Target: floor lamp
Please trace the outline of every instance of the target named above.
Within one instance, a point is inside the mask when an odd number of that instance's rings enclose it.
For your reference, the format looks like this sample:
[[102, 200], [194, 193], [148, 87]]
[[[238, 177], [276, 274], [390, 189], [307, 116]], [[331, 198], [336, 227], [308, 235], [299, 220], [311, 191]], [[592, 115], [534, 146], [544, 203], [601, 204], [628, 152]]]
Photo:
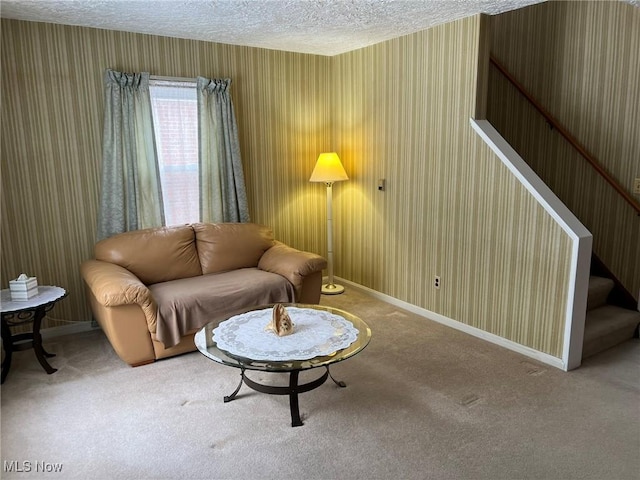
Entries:
[[332, 186], [334, 182], [348, 180], [348, 177], [341, 163], [337, 153], [321, 153], [317, 161], [309, 181], [312, 182], [322, 182], [326, 184], [327, 190], [327, 214], [328, 254], [328, 283], [323, 285], [321, 292], [326, 295], [339, 294], [344, 292], [344, 287], [340, 285], [334, 284], [333, 269], [333, 245], [332, 222]]

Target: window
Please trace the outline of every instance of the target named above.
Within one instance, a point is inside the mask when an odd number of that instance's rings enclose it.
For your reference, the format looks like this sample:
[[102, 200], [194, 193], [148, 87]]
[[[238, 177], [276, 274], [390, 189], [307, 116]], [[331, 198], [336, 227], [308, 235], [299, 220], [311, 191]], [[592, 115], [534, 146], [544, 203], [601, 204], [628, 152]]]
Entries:
[[199, 174], [198, 131], [196, 85], [195, 81], [171, 81], [151, 78], [150, 83], [150, 93], [160, 175], [164, 206], [165, 221], [166, 225], [174, 225], [199, 222]]

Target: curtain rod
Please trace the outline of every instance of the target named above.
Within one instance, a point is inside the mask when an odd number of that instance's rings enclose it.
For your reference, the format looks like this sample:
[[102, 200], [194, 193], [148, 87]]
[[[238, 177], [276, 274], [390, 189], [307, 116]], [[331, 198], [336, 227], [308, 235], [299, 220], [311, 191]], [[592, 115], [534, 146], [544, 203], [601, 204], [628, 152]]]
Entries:
[[162, 76], [154, 75], [150, 75], [149, 77], [151, 81], [152, 80], [168, 81], [173, 82], [186, 82], [193, 83], [197, 82], [197, 78], [176, 77]]

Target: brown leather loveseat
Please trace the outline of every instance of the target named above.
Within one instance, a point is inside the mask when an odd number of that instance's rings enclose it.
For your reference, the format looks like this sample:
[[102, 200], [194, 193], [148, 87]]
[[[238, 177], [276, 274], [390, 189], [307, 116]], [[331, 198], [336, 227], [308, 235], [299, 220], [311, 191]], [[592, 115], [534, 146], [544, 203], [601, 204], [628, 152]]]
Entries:
[[210, 224], [199, 223], [182, 226], [156, 228], [123, 233], [98, 242], [95, 247], [95, 258], [82, 263], [81, 272], [88, 288], [88, 294], [93, 314], [119, 357], [132, 366], [150, 363], [155, 360], [195, 350], [193, 337], [196, 331], [208, 322], [219, 320], [242, 308], [272, 303], [319, 303], [323, 270], [327, 261], [319, 255], [294, 249], [274, 239], [272, 231], [268, 227], [250, 223], [232, 223]]

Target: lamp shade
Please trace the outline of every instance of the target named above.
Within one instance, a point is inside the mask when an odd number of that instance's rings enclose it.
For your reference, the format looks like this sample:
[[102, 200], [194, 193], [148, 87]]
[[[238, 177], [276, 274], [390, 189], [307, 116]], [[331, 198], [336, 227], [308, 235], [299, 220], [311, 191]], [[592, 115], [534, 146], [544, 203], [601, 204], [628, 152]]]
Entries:
[[330, 153], [321, 153], [319, 156], [309, 181], [312, 182], [321, 182], [328, 183], [348, 180], [348, 177], [336, 152], [332, 152]]

